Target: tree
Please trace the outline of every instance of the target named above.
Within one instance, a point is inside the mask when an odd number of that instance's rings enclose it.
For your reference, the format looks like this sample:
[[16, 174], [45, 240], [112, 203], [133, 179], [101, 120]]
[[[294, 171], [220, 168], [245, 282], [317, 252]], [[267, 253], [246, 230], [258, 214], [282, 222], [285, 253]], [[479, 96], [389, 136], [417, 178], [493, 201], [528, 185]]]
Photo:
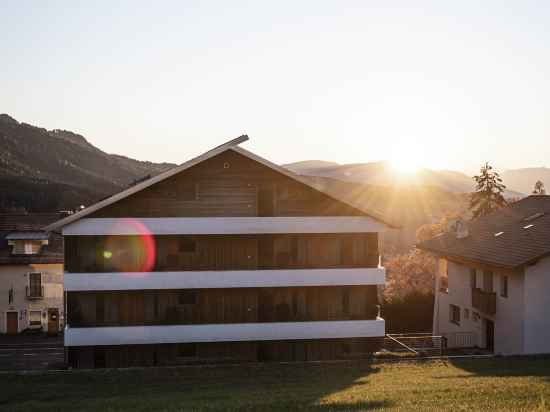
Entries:
[[539, 180], [535, 183], [534, 188], [534, 189], [532, 193], [534, 195], [545, 195], [546, 193], [545, 187], [543, 182]]
[[476, 182], [476, 192], [472, 194], [470, 201], [470, 209], [474, 218], [484, 216], [500, 208], [504, 207], [507, 203], [504, 198], [503, 193], [506, 187], [502, 182], [502, 180], [497, 172], [493, 171], [493, 167], [487, 162], [480, 170], [480, 174], [473, 177]]

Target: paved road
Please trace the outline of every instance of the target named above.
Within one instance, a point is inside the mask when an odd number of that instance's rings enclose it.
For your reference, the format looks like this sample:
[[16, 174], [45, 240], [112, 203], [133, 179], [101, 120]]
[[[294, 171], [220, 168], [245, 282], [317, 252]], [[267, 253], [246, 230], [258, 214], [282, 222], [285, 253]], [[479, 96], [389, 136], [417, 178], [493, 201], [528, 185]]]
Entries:
[[12, 336], [0, 335], [0, 370], [19, 370], [42, 369], [56, 369], [63, 368], [64, 364], [64, 359], [63, 340], [62, 336], [54, 337], [50, 337], [43, 335], [22, 336], [24, 335]]

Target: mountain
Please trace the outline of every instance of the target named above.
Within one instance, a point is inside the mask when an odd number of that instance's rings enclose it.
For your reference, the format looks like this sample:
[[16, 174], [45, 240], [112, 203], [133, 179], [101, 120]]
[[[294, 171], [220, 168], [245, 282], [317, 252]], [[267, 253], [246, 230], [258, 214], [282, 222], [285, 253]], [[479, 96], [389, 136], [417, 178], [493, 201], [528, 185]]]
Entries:
[[421, 225], [439, 222], [443, 217], [468, 216], [469, 194], [449, 192], [434, 186], [405, 186], [395, 187], [368, 185], [331, 178], [310, 176], [304, 176], [311, 184], [330, 193], [337, 198], [341, 198], [369, 209], [377, 211], [401, 226], [401, 230], [389, 230], [381, 235], [381, 247], [385, 254], [408, 251], [416, 243], [416, 232]]
[[19, 122], [6, 114], [0, 114], [0, 191], [0, 210], [23, 208], [30, 211], [55, 211], [61, 209], [73, 209], [82, 204], [87, 205], [116, 192], [149, 175], [155, 175], [174, 166], [168, 163], [156, 163], [139, 161], [118, 155], [108, 154], [93, 146], [82, 136], [66, 130], [48, 130]]
[[533, 190], [535, 183], [539, 180], [544, 183], [548, 193], [550, 193], [550, 168], [542, 167], [537, 168], [524, 168], [512, 170], [508, 170], [502, 173], [501, 176], [508, 189], [509, 189], [529, 194]]
[[[421, 187], [429, 186], [455, 193], [469, 193], [474, 191], [475, 186], [472, 178], [460, 172], [444, 170], [433, 170], [422, 168], [411, 174], [399, 173], [388, 161], [340, 165], [330, 162], [314, 161], [311, 167], [307, 166], [309, 161], [282, 165], [286, 168], [300, 175], [326, 177], [344, 181], [372, 185], [391, 187], [410, 187], [414, 186]], [[523, 197], [523, 194], [509, 189], [505, 195], [509, 197]]]

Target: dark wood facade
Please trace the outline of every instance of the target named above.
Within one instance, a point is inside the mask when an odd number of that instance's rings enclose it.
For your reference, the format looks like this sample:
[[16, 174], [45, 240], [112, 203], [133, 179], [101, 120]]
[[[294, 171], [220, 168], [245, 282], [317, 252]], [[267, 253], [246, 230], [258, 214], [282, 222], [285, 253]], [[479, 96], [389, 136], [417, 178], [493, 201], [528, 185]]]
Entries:
[[226, 151], [216, 156], [102, 209], [89, 216], [94, 218], [115, 217], [211, 217], [238, 216], [243, 217], [266, 216], [364, 216], [362, 212], [325, 194], [277, 172], [236, 152]]
[[281, 362], [300, 361], [341, 360], [363, 359], [369, 357], [381, 348], [383, 338], [355, 338], [347, 339], [304, 340], [202, 343], [109, 346], [93, 347], [74, 347], [69, 349], [68, 356], [70, 366], [77, 368], [111, 368], [145, 366], [168, 366], [201, 363]]
[[110, 326], [164, 325], [175, 324], [205, 324], [273, 322], [348, 320], [367, 320], [376, 318], [378, 301], [376, 286], [340, 286], [336, 287], [297, 287], [173, 290], [122, 291], [118, 292], [68, 292], [68, 318], [71, 327]]
[[65, 236], [65, 271], [70, 272], [128, 272], [143, 271], [149, 256], [154, 256], [154, 267], [148, 269], [156, 271], [225, 270], [291, 269], [377, 267], [379, 262], [378, 241], [376, 232], [363, 234], [303, 234], [281, 235], [231, 235], [209, 236], [205, 235], [185, 236], [152, 236], [153, 241], [145, 242], [143, 238], [138, 236]]

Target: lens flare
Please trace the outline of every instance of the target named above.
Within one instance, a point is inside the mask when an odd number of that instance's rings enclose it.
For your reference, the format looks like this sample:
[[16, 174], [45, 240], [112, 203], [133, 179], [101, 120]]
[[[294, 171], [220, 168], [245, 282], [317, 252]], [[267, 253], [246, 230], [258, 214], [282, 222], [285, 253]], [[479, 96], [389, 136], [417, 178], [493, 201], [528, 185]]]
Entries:
[[112, 233], [127, 233], [128, 235], [109, 236], [106, 240], [104, 247], [103, 254], [106, 263], [118, 271], [127, 272], [149, 272], [153, 270], [156, 262], [156, 244], [154, 236], [142, 222], [136, 219], [130, 218], [126, 218], [118, 221], [113, 227]]

